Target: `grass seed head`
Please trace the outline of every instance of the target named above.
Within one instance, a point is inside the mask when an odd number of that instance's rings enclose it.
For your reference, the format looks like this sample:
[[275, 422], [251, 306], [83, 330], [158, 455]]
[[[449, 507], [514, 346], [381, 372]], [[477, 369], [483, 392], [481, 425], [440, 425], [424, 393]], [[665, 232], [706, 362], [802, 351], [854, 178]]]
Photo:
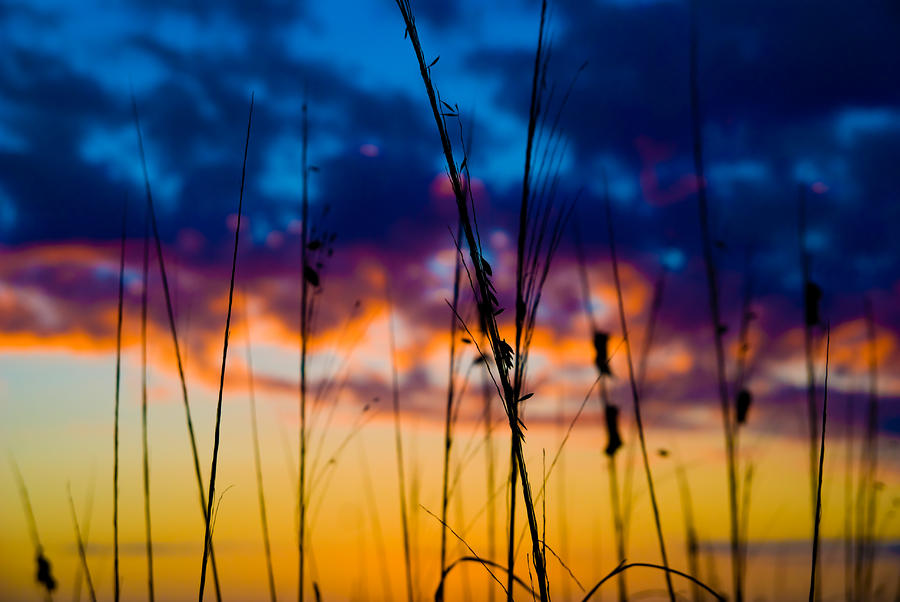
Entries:
[[810, 326], [818, 325], [821, 321], [820, 312], [820, 304], [823, 294], [822, 289], [815, 283], [811, 281], [807, 281], [805, 287], [805, 316], [806, 324]]
[[605, 408], [605, 420], [608, 438], [608, 442], [605, 451], [606, 455], [612, 457], [621, 448], [623, 443], [621, 437], [619, 429], [619, 407], [608, 403]]
[[747, 414], [752, 403], [752, 395], [750, 391], [745, 388], [738, 393], [736, 401], [736, 416], [737, 424], [740, 425], [746, 424], [747, 418]]
[[612, 375], [609, 365], [608, 346], [609, 338], [609, 334], [598, 330], [594, 332], [593, 341], [595, 352], [595, 364], [600, 374], [610, 376]]
[[57, 588], [57, 583], [52, 574], [52, 570], [50, 562], [44, 555], [42, 550], [38, 552], [36, 559], [37, 566], [36, 577], [37, 582], [45, 588], [50, 594]]

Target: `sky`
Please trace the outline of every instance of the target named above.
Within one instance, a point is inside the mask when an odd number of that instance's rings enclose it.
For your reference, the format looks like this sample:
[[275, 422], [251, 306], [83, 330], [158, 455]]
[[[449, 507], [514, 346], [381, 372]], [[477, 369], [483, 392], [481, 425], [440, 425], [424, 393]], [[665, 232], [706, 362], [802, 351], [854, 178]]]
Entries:
[[[146, 199], [130, 97], [137, 105], [204, 467], [210, 454], [247, 115], [254, 96], [237, 274], [236, 314], [225, 382], [223, 487], [234, 487], [223, 501], [220, 532], [223, 562], [236, 567], [260, 557], [254, 486], [247, 411], [250, 343], [266, 471], [279, 521], [279, 588], [293, 596], [290, 495], [297, 431], [302, 106], [308, 106], [311, 225], [324, 244], [310, 367], [314, 386], [333, 383], [315, 409], [326, 478], [315, 572], [336, 599], [381, 598], [374, 520], [356, 493], [370, 469], [396, 591], [402, 586], [390, 415], [389, 317], [396, 325], [402, 420], [417, 499], [436, 509], [447, 368], [456, 214], [437, 134], [399, 11], [393, 2], [243, 2], [6, 0], [0, 11], [0, 409], [0, 438], [25, 475], [48, 551], [61, 572], [77, 570], [64, 484], [70, 481], [78, 504], [93, 490], [96, 544], [88, 554], [107, 595], [110, 585], [111, 442], [119, 240], [126, 225], [123, 408], [129, 600], [144, 597], [140, 475], [140, 307]], [[762, 575], [805, 555], [791, 543], [808, 537], [801, 247], [810, 251], [811, 277], [823, 289], [822, 316], [831, 326], [829, 397], [835, 454], [826, 460], [826, 537], [841, 540], [844, 451], [861, 434], [871, 348], [877, 361], [884, 540], [896, 561], [900, 415], [900, 236], [900, 171], [900, 9], [891, 1], [698, 2], [699, 82], [706, 175], [730, 373], [733, 377], [742, 299], [749, 284], [752, 311], [747, 383], [755, 398], [743, 446], [757, 477], [751, 534]], [[595, 319], [620, 342], [603, 199], [607, 181], [633, 341], [643, 341], [659, 279], [665, 284], [647, 375], [645, 414], [652, 447], [674, 453], [653, 458], [673, 507], [664, 518], [675, 547], [682, 537], [673, 457], [689, 467], [709, 526], [704, 536], [727, 584], [726, 555], [713, 553], [725, 538], [722, 439], [693, 167], [689, 77], [689, 5], [681, 0], [558, 0], [550, 6], [547, 89], [561, 107], [558, 199], [576, 204], [544, 290], [531, 360], [528, 459], [538, 476], [544, 449], [550, 456], [595, 379], [589, 326], [583, 311], [572, 225], [584, 240]], [[503, 306], [513, 304], [516, 231], [540, 4], [535, 0], [412, 2], [425, 53], [443, 100], [459, 108], [476, 209]], [[149, 336], [151, 446], [161, 574], [169, 598], [193, 597], [195, 548], [202, 535], [190, 467], [181, 398], [159, 275], [151, 270]], [[604, 483], [583, 477], [598, 473], [601, 411], [593, 398], [578, 419], [549, 513], [558, 513], [576, 574], [598, 578], [614, 566]], [[29, 536], [11, 470], [0, 472], [0, 598], [40, 598], [33, 584]], [[461, 453], [459, 523], [484, 522], [483, 461]], [[422, 593], [437, 579], [436, 525], [419, 511]], [[462, 440], [476, 441], [483, 410], [476, 369], [460, 410]], [[611, 393], [631, 425], [624, 352], [613, 357]], [[230, 583], [233, 592], [264, 592], [262, 567]], [[635, 529], [635, 554], [657, 559], [651, 530]], [[343, 581], [337, 560], [351, 547], [362, 569]], [[814, 346], [820, 394], [825, 361], [824, 329], [818, 328]], [[876, 344], [868, 346], [864, 299], [872, 304]], [[798, 198], [805, 197], [807, 228], [801, 245]], [[502, 463], [503, 424], [497, 423], [495, 456]], [[488, 587], [474, 568], [465, 587]], [[837, 542], [826, 561], [842, 563]], [[634, 510], [648, 520], [646, 498]], [[466, 366], [476, 356], [463, 345]]]

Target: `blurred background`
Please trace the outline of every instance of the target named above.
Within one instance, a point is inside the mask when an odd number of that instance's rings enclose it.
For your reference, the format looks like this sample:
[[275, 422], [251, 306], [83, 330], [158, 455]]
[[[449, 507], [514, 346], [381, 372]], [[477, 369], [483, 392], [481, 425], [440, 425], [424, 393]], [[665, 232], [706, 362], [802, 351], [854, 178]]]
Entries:
[[[326, 600], [399, 599], [404, 595], [404, 559], [394, 443], [389, 332], [393, 318], [415, 599], [431, 598], [440, 578], [440, 512], [457, 215], [435, 127], [400, 14], [393, 2], [68, 2], [6, 0], [0, 16], [0, 441], [24, 477], [44, 552], [52, 563], [60, 597], [85, 595], [66, 489], [70, 484], [99, 598], [112, 599], [112, 454], [120, 236], [126, 206], [119, 530], [123, 600], [146, 599], [141, 431], [141, 302], [146, 200], [130, 98], [137, 102], [203, 475], [209, 474], [246, 120], [251, 91], [255, 94], [223, 411], [214, 536], [224, 597], [263, 599], [268, 593], [257, 497], [250, 401], [252, 374], [277, 594], [292, 599], [297, 590], [297, 480], [303, 106], [308, 105], [310, 237], [324, 242], [309, 343], [310, 430], [307, 588], [314, 580]], [[845, 597], [848, 542], [854, 542], [862, 486], [871, 498], [872, 600], [896, 596], [900, 500], [900, 303], [900, 171], [900, 13], [894, 3], [697, 1], [699, 87], [711, 233], [715, 241], [729, 380], [735, 377], [742, 317], [752, 310], [743, 383], [754, 399], [739, 436], [749, 600], [807, 598], [812, 526], [809, 485], [804, 285], [811, 280], [824, 292], [810, 351], [818, 402], [822, 403], [826, 323], [830, 324], [827, 443], [822, 492], [822, 599]], [[622, 408], [622, 466], [629, 561], [660, 562], [647, 489], [639, 459], [603, 202], [607, 181], [633, 353], [645, 362], [641, 407], [671, 566], [688, 571], [687, 516], [695, 523], [700, 578], [716, 590], [731, 590], [725, 455], [697, 205], [689, 87], [690, 6], [679, 0], [558, 0], [549, 7], [548, 90], [557, 104], [572, 85], [559, 121], [558, 200], [578, 200], [543, 291], [529, 363], [525, 453], [535, 492], [549, 471], [538, 515], [545, 517], [551, 589], [557, 599], [574, 599], [618, 565], [609, 498], [602, 408], [572, 224], [580, 229], [594, 326], [611, 334], [610, 400]], [[501, 306], [514, 306], [517, 223], [540, 4], [535, 0], [419, 2], [413, 4], [423, 48], [442, 99], [458, 109], [470, 178], [486, 258], [491, 262]], [[154, 250], [148, 288], [149, 455], [156, 591], [161, 600], [195, 597], [204, 537], [179, 379]], [[510, 432], [499, 400], [476, 361], [478, 337], [457, 331], [457, 404], [447, 524], [482, 556], [505, 562]], [[39, 599], [33, 547], [13, 468], [0, 468], [0, 599]], [[449, 574], [445, 592], [450, 599], [482, 599], [503, 593], [479, 565], [468, 564]], [[666, 597], [661, 574], [634, 568], [627, 578], [631, 600]], [[877, 401], [875, 473], [864, 478], [868, 410]], [[478, 330], [465, 276], [459, 314]], [[450, 534], [448, 560], [471, 553]], [[516, 572], [527, 576], [527, 534]], [[504, 331], [513, 328], [510, 310], [498, 318]], [[599, 596], [614, 598], [612, 581]]]

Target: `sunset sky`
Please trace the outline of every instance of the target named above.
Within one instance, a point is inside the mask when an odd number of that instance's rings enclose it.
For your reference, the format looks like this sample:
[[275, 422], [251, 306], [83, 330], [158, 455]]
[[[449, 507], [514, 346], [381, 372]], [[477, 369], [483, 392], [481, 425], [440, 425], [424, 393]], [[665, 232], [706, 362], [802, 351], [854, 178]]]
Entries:
[[[119, 249], [123, 211], [128, 205], [123, 346], [121, 529], [124, 600], [146, 600], [140, 434], [140, 316], [145, 200], [130, 94], [138, 105], [204, 475], [208, 476], [247, 114], [251, 92], [255, 97], [237, 274], [237, 294], [226, 377], [215, 540], [227, 600], [267, 596], [250, 432], [248, 349], [250, 343], [279, 597], [296, 596], [295, 484], [297, 463], [300, 269], [301, 106], [308, 101], [311, 225], [336, 237], [324, 262], [311, 350], [311, 387], [334, 385], [314, 404], [311, 576], [327, 600], [401, 598], [404, 580], [391, 411], [389, 328], [393, 311], [419, 598], [431, 598], [439, 575], [439, 505], [453, 271], [456, 210], [415, 59], [394, 1], [240, 2], [6, 0], [0, 15], [0, 443], [21, 468], [62, 599], [72, 595], [78, 561], [66, 487], [70, 484], [81, 522], [91, 521], [88, 561], [101, 599], [112, 599], [112, 445]], [[832, 326], [823, 524], [826, 593], [842, 596], [845, 466], [849, 430], [858, 456], [874, 348], [879, 400], [879, 536], [883, 542], [876, 582], [893, 596], [900, 547], [900, 434], [900, 100], [900, 9], [888, 0], [860, 2], [699, 1], [699, 67], [707, 182], [722, 297], [729, 376], [733, 378], [742, 299], [749, 280], [753, 309], [747, 383], [755, 399], [741, 437], [742, 469], [754, 466], [749, 526], [751, 598], [806, 598], [810, 537], [799, 191], [806, 197], [811, 277], [823, 290], [822, 316]], [[603, 208], [603, 173], [607, 174], [634, 354], [638, 357], [660, 275], [666, 281], [644, 391], [644, 417], [673, 565], [685, 569], [684, 528], [675, 466], [688, 473], [704, 552], [703, 580], [729, 590], [724, 452], [692, 157], [687, 2], [679, 0], [558, 0], [551, 5], [550, 82], [558, 99], [578, 74], [561, 119], [560, 199], [578, 199], [574, 216], [585, 244], [595, 318], [612, 336], [612, 399], [623, 408], [626, 449], [635, 439]], [[433, 77], [444, 99], [460, 108], [479, 223], [503, 307], [514, 305], [516, 235], [532, 68], [540, 7], [536, 0], [418, 0], [412, 4]], [[204, 535], [159, 271], [151, 263], [149, 333], [151, 493], [159, 598], [192, 600], [196, 595]], [[596, 377], [572, 231], [568, 227], [544, 290], [530, 362], [526, 452], [533, 483], [539, 483]], [[547, 538], [582, 584], [590, 586], [615, 567], [597, 392], [592, 393], [547, 484]], [[482, 382], [473, 345], [463, 345], [461, 384], [469, 371], [453, 459], [460, 473], [449, 524], [482, 555], [488, 555]], [[0, 600], [41, 599], [34, 578], [34, 551], [12, 470], [5, 461], [0, 471]], [[636, 468], [629, 561], [659, 562], [643, 473]], [[451, 576], [447, 596], [482, 598], [490, 585], [481, 568], [470, 566]], [[507, 477], [509, 432], [493, 399], [495, 490]], [[560, 600], [580, 590], [554, 560], [550, 579]], [[633, 572], [631, 591], [663, 592], [659, 574]], [[505, 558], [505, 494], [497, 494], [497, 561]], [[820, 396], [825, 359], [824, 329], [818, 328], [814, 352]], [[866, 297], [874, 308], [875, 345], [869, 348], [863, 308]], [[462, 313], [476, 331], [475, 308], [466, 294]], [[514, 328], [507, 311], [500, 328]], [[518, 567], [526, 574], [525, 544]]]

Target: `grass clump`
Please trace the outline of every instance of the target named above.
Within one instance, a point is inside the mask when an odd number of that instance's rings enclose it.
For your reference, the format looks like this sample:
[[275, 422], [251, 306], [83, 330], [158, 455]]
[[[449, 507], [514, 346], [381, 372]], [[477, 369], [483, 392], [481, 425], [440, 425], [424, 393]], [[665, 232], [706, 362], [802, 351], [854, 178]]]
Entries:
[[[147, 211], [150, 217], [155, 249], [166, 305], [168, 323], [176, 359], [176, 363], [181, 389], [187, 427], [191, 448], [194, 472], [198, 490], [198, 495], [204, 524], [208, 524], [208, 511], [205, 492], [200, 467], [199, 457], [188, 396], [184, 365], [178, 337], [172, 300], [155, 212], [151, 188], [144, 149], [136, 98], [132, 94], [132, 109], [147, 200]], [[221, 590], [213, 545], [211, 539], [208, 543], [210, 561], [217, 600], [221, 602]]]
[[249, 145], [252, 121], [253, 107], [253, 96], [251, 95], [246, 137], [244, 149], [239, 198], [231, 271], [224, 337], [222, 361], [219, 384], [212, 460], [205, 518], [204, 550], [201, 568], [199, 592], [199, 600], [202, 602], [205, 584], [207, 564], [211, 547], [210, 543], [212, 536], [211, 518], [213, 510], [212, 506], [215, 495], [215, 485], [217, 470], [223, 395], [232, 312], [239, 241], [243, 208], [243, 197], [245, 181], [247, 156]]
[[531, 557], [541, 601], [549, 600], [545, 561], [523, 449], [524, 429], [521, 412], [523, 402], [533, 396], [525, 390], [527, 360], [542, 288], [549, 272], [552, 257], [560, 242], [562, 230], [572, 207], [554, 208], [554, 200], [560, 156], [558, 122], [549, 121], [545, 84], [547, 71], [548, 42], [546, 36], [547, 1], [542, 3], [538, 40], [533, 70], [517, 240], [514, 336], [512, 345], [501, 335], [497, 317], [504, 309], [500, 304], [493, 282], [493, 270], [485, 258], [474, 212], [474, 201], [467, 183], [471, 181], [465, 147], [462, 162], [457, 165], [446, 120], [459, 120], [458, 108], [441, 99], [431, 78], [431, 70], [437, 60], [427, 61], [424, 53], [409, 0], [397, 0], [396, 4], [404, 21], [407, 36], [412, 46], [438, 132], [463, 234], [458, 247], [468, 249], [467, 273], [472, 287], [479, 316], [496, 369], [491, 374], [508, 420], [511, 438], [510, 500], [507, 596], [511, 598], [515, 546], [514, 535], [516, 489], [519, 479], [532, 543]]

